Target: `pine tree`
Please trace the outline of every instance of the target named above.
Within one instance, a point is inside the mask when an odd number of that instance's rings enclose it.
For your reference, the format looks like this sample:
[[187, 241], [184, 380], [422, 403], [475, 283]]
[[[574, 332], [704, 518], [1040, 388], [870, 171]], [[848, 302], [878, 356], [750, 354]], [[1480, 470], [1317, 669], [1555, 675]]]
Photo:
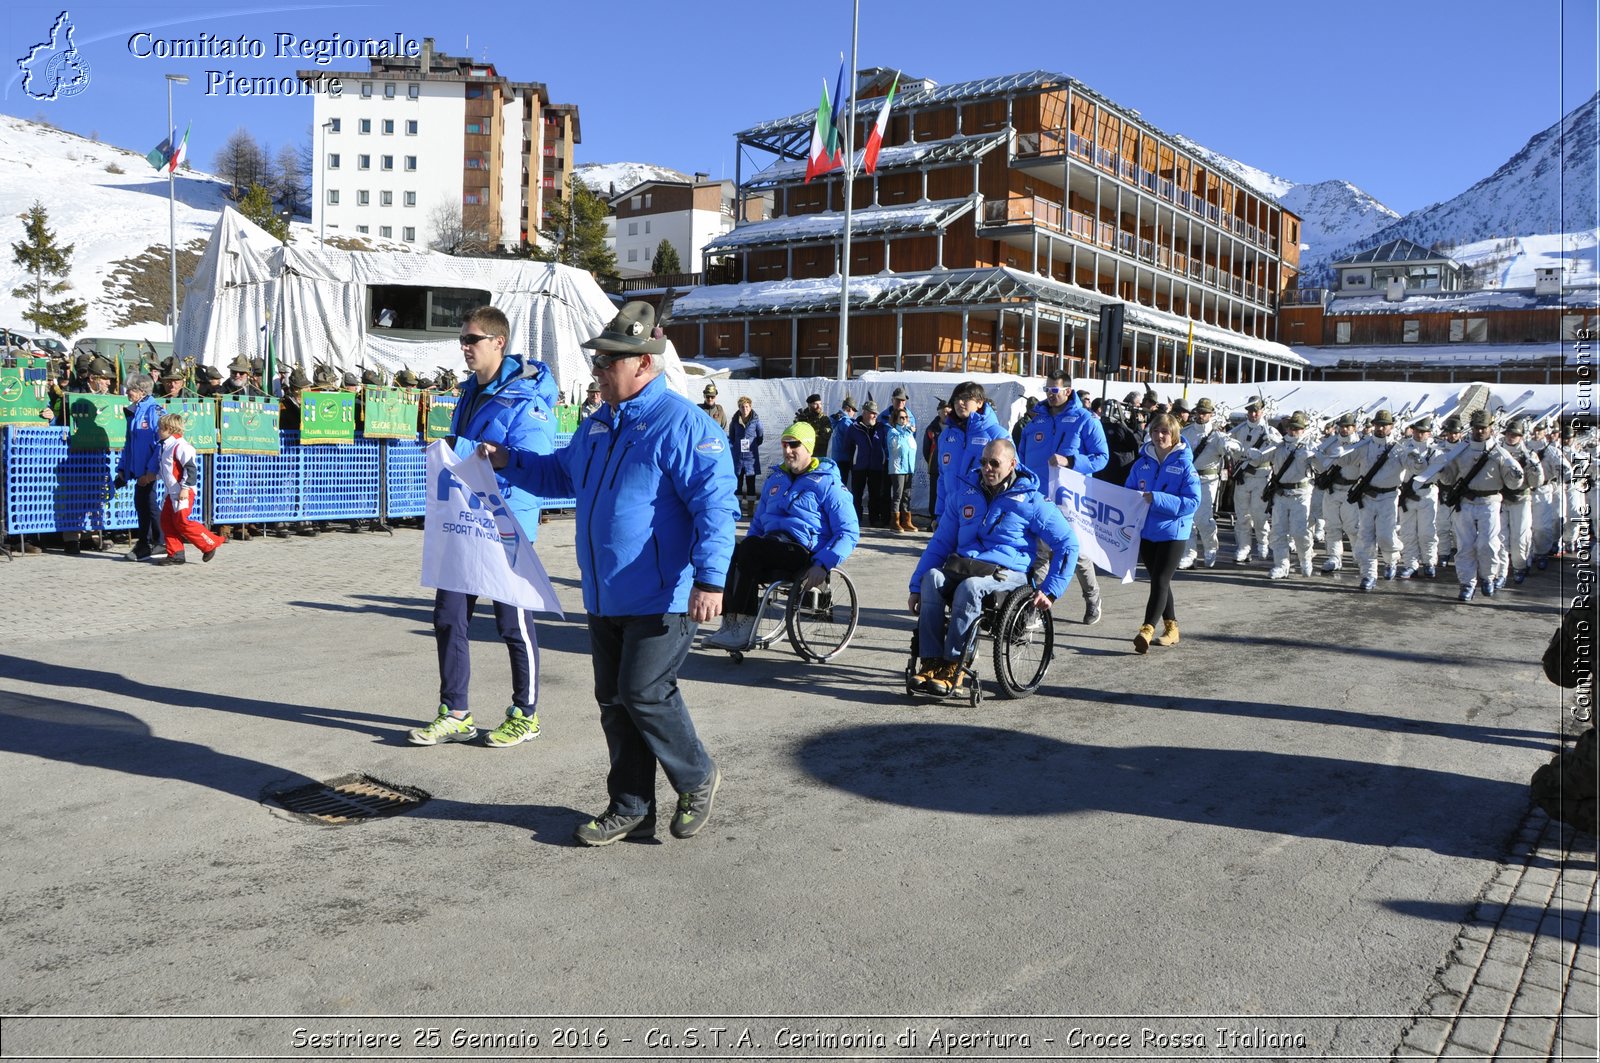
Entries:
[[549, 220], [541, 232], [549, 247], [535, 245], [530, 252], [536, 260], [556, 262], [589, 271], [602, 285], [616, 282], [618, 278], [615, 253], [605, 246], [605, 218], [609, 211], [606, 202], [588, 189], [583, 183], [569, 178], [567, 200], [554, 200], [549, 207]]
[[252, 184], [238, 206], [239, 212], [250, 221], [264, 229], [281, 242], [288, 242], [289, 224], [286, 218], [278, 214], [271, 196], [262, 184]]
[[250, 186], [256, 184], [270, 185], [270, 166], [266, 152], [247, 129], [240, 128], [227, 139], [214, 158], [213, 167], [215, 174], [229, 181], [231, 198], [238, 200]]
[[[36, 201], [26, 213], [18, 216], [25, 224], [25, 240], [12, 245], [15, 262], [26, 269], [34, 280], [12, 290], [11, 296], [28, 301], [31, 305], [21, 316], [41, 330], [53, 332], [69, 340], [86, 327], [87, 306], [83, 301], [70, 298], [51, 303], [45, 298], [59, 296], [70, 290], [70, 285], [64, 280], [70, 273], [70, 261], [75, 245], [57, 245], [54, 232], [47, 227], [48, 216], [42, 202]], [[47, 281], [46, 277], [61, 277], [62, 281]]]
[[658, 244], [651, 266], [652, 273], [658, 276], [668, 274], [676, 274], [682, 272], [682, 266], [676, 249], [668, 240], [664, 239]]

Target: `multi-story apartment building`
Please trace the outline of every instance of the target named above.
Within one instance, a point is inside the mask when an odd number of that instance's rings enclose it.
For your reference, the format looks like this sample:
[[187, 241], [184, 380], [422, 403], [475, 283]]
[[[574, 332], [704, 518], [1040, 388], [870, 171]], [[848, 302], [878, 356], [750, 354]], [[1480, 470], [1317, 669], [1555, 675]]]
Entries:
[[[943, 86], [902, 76], [875, 175], [855, 178], [851, 230], [848, 370], [899, 369], [1038, 373], [1057, 364], [1091, 375], [1100, 368], [1099, 316], [1106, 304], [1126, 304], [1118, 375], [1155, 380], [1263, 380], [1299, 377], [1305, 362], [1274, 339], [1278, 298], [1296, 279], [1301, 222], [1295, 215], [1184, 150], [1177, 140], [1066, 75], [1036, 71]], [[753, 353], [769, 374], [834, 375], [837, 359], [845, 180], [840, 170], [805, 183], [805, 160], [814, 113], [800, 113], [737, 133], [739, 202], [759, 192], [772, 197], [772, 218], [740, 225], [702, 250], [732, 256], [737, 287], [703, 286], [676, 301], [671, 334], [680, 350], [693, 355]], [[858, 74], [856, 143], [865, 143], [893, 73], [869, 69]], [[760, 151], [776, 159], [747, 178], [743, 159]], [[1193, 327], [1193, 369], [1186, 355]]]
[[1576, 382], [1577, 359], [1571, 345], [1586, 329], [1592, 337], [1599, 307], [1592, 273], [1569, 281], [1561, 265], [1503, 267], [1490, 277], [1475, 277], [1460, 263], [1443, 254], [1404, 240], [1394, 240], [1331, 264], [1333, 288], [1306, 288], [1284, 293], [1278, 321], [1279, 336], [1312, 364], [1307, 374], [1326, 379], [1388, 379], [1546, 383]]
[[490, 62], [437, 53], [429, 37], [417, 57], [374, 57], [367, 71], [313, 72], [341, 79], [346, 90], [339, 95], [319, 94], [314, 97], [315, 156], [313, 195], [319, 221], [331, 234], [379, 236], [425, 246], [460, 235], [484, 247], [513, 249], [536, 238], [552, 200], [564, 198], [580, 133], [577, 106], [551, 103], [543, 83], [510, 81]]
[[652, 274], [652, 262], [662, 239], [675, 247], [683, 273], [701, 273], [704, 265], [703, 248], [734, 227], [734, 182], [709, 180], [709, 174], [697, 173], [692, 181], [648, 180], [611, 198], [615, 224], [615, 249], [619, 276], [626, 279]]

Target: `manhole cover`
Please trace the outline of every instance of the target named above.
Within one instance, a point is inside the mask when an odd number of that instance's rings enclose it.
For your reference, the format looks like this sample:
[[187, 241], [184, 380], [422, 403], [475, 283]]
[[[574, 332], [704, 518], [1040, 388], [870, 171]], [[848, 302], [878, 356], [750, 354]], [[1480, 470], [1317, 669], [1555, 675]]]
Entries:
[[271, 799], [290, 812], [334, 825], [402, 814], [417, 809], [430, 798], [428, 794], [415, 788], [394, 786], [361, 774], [353, 774], [323, 783], [316, 783], [273, 795]]

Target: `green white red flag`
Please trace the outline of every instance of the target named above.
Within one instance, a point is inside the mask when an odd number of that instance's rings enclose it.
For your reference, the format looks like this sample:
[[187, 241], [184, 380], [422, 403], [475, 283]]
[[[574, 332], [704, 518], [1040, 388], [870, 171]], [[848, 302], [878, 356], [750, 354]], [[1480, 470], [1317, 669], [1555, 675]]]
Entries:
[[894, 96], [897, 88], [899, 75], [898, 71], [879, 113], [863, 152], [863, 172], [869, 175], [874, 173], [878, 157], [886, 131]]
[[812, 135], [804, 183], [808, 183], [813, 177], [826, 172], [834, 166], [829, 151], [829, 143], [833, 135], [831, 113], [825, 79], [822, 85], [822, 92]]

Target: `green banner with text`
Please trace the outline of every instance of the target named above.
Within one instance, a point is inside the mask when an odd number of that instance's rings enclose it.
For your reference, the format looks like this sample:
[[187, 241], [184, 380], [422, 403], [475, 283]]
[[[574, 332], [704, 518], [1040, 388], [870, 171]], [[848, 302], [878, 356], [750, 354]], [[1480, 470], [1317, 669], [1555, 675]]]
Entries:
[[46, 423], [40, 413], [50, 405], [43, 369], [19, 368], [0, 368], [0, 424], [22, 424], [37, 425]]
[[348, 444], [354, 442], [356, 422], [356, 395], [340, 391], [304, 391], [301, 396], [302, 410], [300, 440], [301, 444]]
[[365, 438], [416, 439], [420, 398], [415, 390], [366, 386], [364, 390], [364, 411], [362, 421], [362, 433]]
[[219, 450], [224, 453], [263, 454], [279, 454], [281, 450], [279, 431], [279, 403], [275, 400], [243, 399], [230, 398], [220, 400]]
[[121, 448], [126, 444], [127, 418], [124, 412], [129, 403], [125, 396], [73, 393], [66, 396], [69, 426], [68, 448], [73, 451], [111, 450]]
[[452, 395], [430, 395], [427, 399], [427, 409], [425, 427], [425, 441], [448, 438], [459, 397]]
[[192, 397], [171, 399], [156, 399], [157, 404], [168, 412], [181, 414], [185, 417], [184, 437], [198, 453], [212, 453], [216, 451], [218, 442], [218, 403], [215, 399]]

